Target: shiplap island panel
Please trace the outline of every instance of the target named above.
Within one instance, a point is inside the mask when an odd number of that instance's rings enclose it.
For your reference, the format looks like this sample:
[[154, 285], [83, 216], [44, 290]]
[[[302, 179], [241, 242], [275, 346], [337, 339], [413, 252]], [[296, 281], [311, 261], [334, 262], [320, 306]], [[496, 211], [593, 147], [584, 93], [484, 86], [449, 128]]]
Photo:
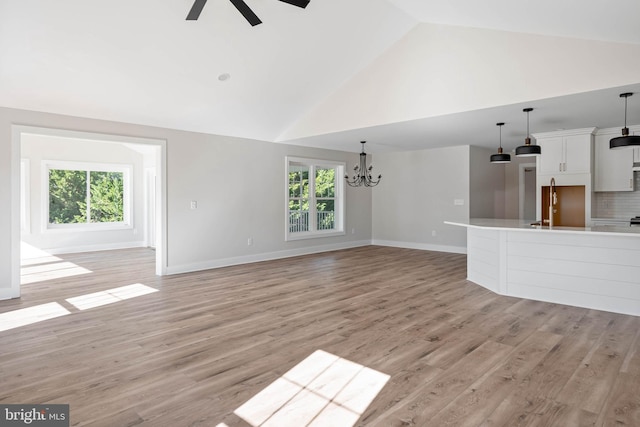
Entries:
[[446, 222], [446, 224], [467, 227], [467, 279], [499, 294], [640, 316], [640, 227], [595, 226], [582, 228], [566, 227], [532, 227], [529, 221], [482, 219], [473, 219], [468, 222]]

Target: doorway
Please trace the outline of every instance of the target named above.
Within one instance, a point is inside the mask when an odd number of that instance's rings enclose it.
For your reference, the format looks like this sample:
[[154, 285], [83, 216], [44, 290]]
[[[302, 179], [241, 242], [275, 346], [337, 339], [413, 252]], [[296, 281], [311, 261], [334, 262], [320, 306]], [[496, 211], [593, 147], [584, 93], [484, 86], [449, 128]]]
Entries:
[[519, 219], [524, 220], [536, 220], [536, 163], [524, 163], [519, 165]]
[[[42, 225], [49, 221], [47, 217], [48, 173], [41, 156], [34, 161], [23, 161], [23, 141], [38, 139], [42, 142], [48, 138], [52, 141], [56, 140], [82, 147], [82, 151], [90, 151], [99, 145], [112, 148], [106, 152], [125, 151], [136, 152], [138, 157], [142, 159], [135, 167], [137, 197], [144, 199], [137, 200], [135, 208], [136, 212], [129, 225], [129, 233], [136, 236], [131, 242], [100, 242], [96, 245], [88, 245], [86, 250], [115, 249], [122, 247], [146, 246], [155, 248], [155, 275], [166, 275], [167, 263], [166, 227], [166, 140], [144, 138], [28, 126], [14, 125], [12, 129], [12, 147], [14, 155], [12, 159], [12, 208], [15, 216], [20, 221], [13, 221], [11, 237], [12, 257], [12, 285], [8, 295], [0, 295], [0, 298], [16, 298], [20, 296], [21, 247], [22, 233], [25, 229], [25, 218], [30, 219], [31, 239], [36, 238], [33, 233], [47, 227]], [[32, 187], [36, 188], [36, 194], [30, 194], [24, 187], [25, 163], [30, 169]], [[49, 160], [58, 161], [64, 158], [64, 153], [48, 154]], [[30, 206], [30, 201], [36, 201], [41, 208], [31, 207], [30, 213], [25, 213], [25, 206]], [[84, 247], [79, 244], [75, 249], [80, 252]], [[33, 176], [37, 176], [39, 183], [34, 183]], [[68, 150], [72, 153], [77, 157], [75, 150]]]

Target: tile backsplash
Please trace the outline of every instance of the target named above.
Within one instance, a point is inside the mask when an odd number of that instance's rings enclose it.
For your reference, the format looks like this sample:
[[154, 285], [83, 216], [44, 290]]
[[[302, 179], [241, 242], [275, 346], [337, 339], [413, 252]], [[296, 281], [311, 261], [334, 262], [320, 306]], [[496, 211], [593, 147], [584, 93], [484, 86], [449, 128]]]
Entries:
[[635, 191], [629, 192], [599, 192], [593, 193], [594, 201], [592, 208], [592, 218], [621, 218], [625, 219], [640, 215], [640, 172], [634, 172], [634, 185]]

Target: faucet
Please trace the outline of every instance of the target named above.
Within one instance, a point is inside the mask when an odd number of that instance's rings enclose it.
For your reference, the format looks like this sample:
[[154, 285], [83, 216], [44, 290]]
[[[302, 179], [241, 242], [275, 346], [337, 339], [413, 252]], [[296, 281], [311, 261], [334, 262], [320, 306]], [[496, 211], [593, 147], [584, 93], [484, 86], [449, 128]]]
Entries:
[[554, 208], [553, 208], [557, 203], [556, 183], [554, 177], [552, 177], [550, 181], [549, 205], [549, 227], [553, 227], [553, 218]]

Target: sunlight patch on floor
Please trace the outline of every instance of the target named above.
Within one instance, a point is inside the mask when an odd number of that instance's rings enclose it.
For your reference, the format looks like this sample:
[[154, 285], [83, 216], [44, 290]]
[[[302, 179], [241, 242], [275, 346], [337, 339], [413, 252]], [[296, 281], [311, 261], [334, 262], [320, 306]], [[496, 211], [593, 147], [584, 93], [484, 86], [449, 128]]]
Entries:
[[70, 314], [70, 312], [58, 303], [54, 302], [51, 303], [43, 304], [36, 306], [10, 311], [11, 312], [0, 313], [0, 331], [4, 331], [50, 319]]
[[334, 426], [349, 427], [354, 425], [389, 379], [388, 375], [318, 349], [308, 357], [233, 412], [254, 427], [299, 427], [303, 426], [326, 427]]
[[21, 242], [20, 247], [20, 251], [21, 261], [37, 259], [51, 257], [55, 258], [59, 261], [59, 258], [53, 257], [50, 253], [22, 241]]
[[63, 260], [58, 257], [51, 255], [46, 256], [31, 258], [21, 258], [21, 267], [28, 267], [28, 266], [44, 264], [58, 262]]
[[24, 242], [21, 242], [21, 284], [29, 284], [43, 281], [69, 277], [92, 273], [92, 271], [70, 262], [66, 262], [59, 258], [41, 249], [35, 247]]
[[92, 273], [92, 271], [69, 262], [58, 262], [56, 263], [26, 267], [21, 267], [21, 284], [29, 284], [44, 281], [70, 277]]
[[[66, 299], [66, 301], [74, 306], [79, 310], [85, 310], [157, 292], [160, 290], [139, 283], [131, 285], [125, 286], [85, 295]], [[0, 313], [0, 331], [7, 330], [70, 314], [72, 313], [57, 302], [52, 302], [31, 307]]]
[[139, 283], [136, 284], [116, 288], [66, 299], [67, 303], [68, 302], [80, 310], [84, 310], [110, 304], [121, 301], [156, 292], [159, 290]]

